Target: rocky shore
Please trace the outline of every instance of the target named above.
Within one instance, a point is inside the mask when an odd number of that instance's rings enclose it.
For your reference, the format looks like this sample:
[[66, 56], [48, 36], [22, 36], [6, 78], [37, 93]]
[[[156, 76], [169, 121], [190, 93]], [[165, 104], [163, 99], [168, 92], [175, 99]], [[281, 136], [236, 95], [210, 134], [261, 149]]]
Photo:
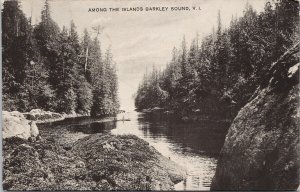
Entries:
[[10, 112], [4, 111], [2, 113], [3, 128], [2, 126], [2, 135], [3, 139], [11, 137], [18, 137], [27, 140], [31, 138], [35, 138], [39, 136], [39, 131], [36, 125], [35, 121], [30, 121], [25, 118], [23, 114], [17, 111]]
[[299, 99], [299, 89], [298, 85], [299, 77], [299, 61], [296, 56], [299, 49], [299, 43], [284, 54], [277, 62], [273, 63], [272, 67], [266, 77], [266, 84], [261, 86], [253, 96], [251, 101], [247, 105], [242, 108], [233, 122], [227, 134], [225, 143], [222, 149], [217, 168], [211, 189], [214, 190], [278, 190], [296, 190], [299, 185], [299, 131], [300, 115], [298, 103]]
[[37, 135], [33, 136], [29, 123], [33, 121], [26, 120], [23, 114], [16, 112], [4, 112], [2, 117], [7, 119], [4, 123], [8, 130], [15, 130], [8, 127], [12, 127], [11, 120], [18, 119], [19, 125], [18, 130], [23, 129], [23, 134], [7, 135], [3, 140], [3, 188], [6, 190], [172, 190], [175, 184], [183, 180], [185, 176], [185, 170], [181, 167], [168, 159], [164, 157], [146, 142], [133, 135], [116, 136], [109, 134], [82, 134], [78, 135], [69, 133], [67, 130], [48, 130], [46, 123]]
[[64, 113], [62, 114], [49, 111], [45, 111], [41, 109], [32, 109], [30, 112], [22, 113], [26, 119], [35, 121], [37, 123], [46, 123], [58, 121], [64, 120], [66, 118], [72, 118], [77, 117], [88, 116], [88, 114], [79, 114], [75, 113], [67, 114]]

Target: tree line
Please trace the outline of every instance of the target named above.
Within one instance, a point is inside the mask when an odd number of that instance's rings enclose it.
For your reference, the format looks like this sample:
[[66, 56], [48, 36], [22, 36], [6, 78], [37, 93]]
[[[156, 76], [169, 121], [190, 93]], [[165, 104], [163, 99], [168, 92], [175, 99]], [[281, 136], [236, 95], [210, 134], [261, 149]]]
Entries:
[[46, 0], [43, 8], [41, 12], [41, 20], [37, 25], [32, 25], [31, 18], [27, 18], [20, 8], [19, 1], [6, 1], [3, 3], [2, 16], [2, 63], [3, 109], [8, 111], [17, 110], [22, 112], [37, 108], [64, 113], [76, 113], [97, 116], [117, 113], [119, 106], [117, 91], [118, 91], [118, 81], [116, 73], [116, 65], [109, 47], [104, 54], [100, 47], [99, 34], [102, 28], [99, 26], [93, 28], [96, 34], [92, 35], [85, 29], [82, 39], [77, 33], [76, 27], [73, 21], [70, 22], [70, 26], [60, 29], [57, 23], [52, 19], [50, 6], [48, 0]]
[[167, 65], [165, 69], [161, 71], [154, 68], [149, 74], [145, 74], [136, 94], [135, 101], [136, 108], [140, 110], [158, 107], [173, 111], [183, 117], [195, 114], [202, 116], [226, 118], [232, 119], [243, 106], [248, 102], [252, 95], [259, 86], [266, 86], [266, 73], [272, 63], [276, 61], [299, 37], [299, 2], [290, 0], [277, 0], [273, 1], [269, 1], [265, 4], [264, 11], [258, 13], [251, 5], [247, 4], [244, 10], [243, 16], [239, 18], [233, 17], [231, 21], [230, 26], [226, 28], [222, 27], [221, 15], [219, 10], [217, 28], [213, 29], [211, 33], [200, 40], [198, 35], [193, 39], [188, 48], [184, 37], [180, 49], [174, 48], [171, 61]]

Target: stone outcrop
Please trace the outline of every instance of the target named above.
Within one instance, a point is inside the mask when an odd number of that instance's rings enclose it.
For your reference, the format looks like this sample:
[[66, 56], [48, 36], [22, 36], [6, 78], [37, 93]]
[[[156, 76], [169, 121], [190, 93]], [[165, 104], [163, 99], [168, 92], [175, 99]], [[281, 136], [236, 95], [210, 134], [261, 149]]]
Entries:
[[[86, 175], [93, 180], [107, 183], [106, 190], [171, 190], [175, 184], [183, 180], [185, 176], [185, 170], [181, 167], [163, 156], [159, 153], [145, 141], [133, 135], [114, 136], [109, 134], [108, 135], [96, 134], [83, 138], [76, 142], [72, 149], [72, 151], [77, 153], [79, 156], [83, 157], [89, 170], [87, 171]], [[100, 186], [97, 190], [104, 190]]]
[[253, 96], [250, 102], [241, 109], [232, 124], [226, 137], [225, 143], [222, 149], [218, 163], [216, 172], [213, 180], [211, 190], [296, 190], [299, 185], [299, 121], [300, 114], [298, 106], [299, 95], [298, 80], [299, 72], [298, 65], [298, 59], [295, 55], [299, 49], [299, 42], [281, 57], [277, 62], [273, 63], [269, 72], [266, 76], [266, 81], [264, 85], [261, 85]]
[[69, 114], [63, 113], [62, 114], [54, 112], [49, 111], [45, 111], [41, 109], [33, 109], [29, 112], [27, 112], [23, 113], [26, 119], [36, 121], [38, 123], [46, 123], [58, 121], [64, 120], [66, 118], [72, 118], [85, 116], [89, 116], [89, 113], [80, 114], [73, 112]]
[[55, 190], [59, 191], [70, 190], [103, 190], [169, 190], [173, 189], [174, 184], [182, 181], [185, 176], [185, 170], [173, 162], [164, 157], [146, 142], [135, 136], [116, 136], [108, 134], [95, 134], [83, 138], [69, 144], [68, 148], [63, 147], [60, 142], [56, 142], [57, 135], [52, 138], [46, 135], [43, 140], [39, 140], [36, 142], [31, 142], [15, 137], [4, 139], [3, 158], [3, 188], [6, 190], [45, 190], [50, 191]]
[[17, 137], [28, 140], [31, 136], [35, 138], [39, 135], [39, 131], [34, 121], [30, 121], [26, 119], [22, 113], [15, 111], [11, 112], [3, 111], [2, 114], [3, 121], [2, 134], [3, 138], [16, 137]]
[[45, 111], [41, 109], [33, 109], [29, 112], [25, 113], [22, 114], [29, 120], [33, 120], [37, 122], [37, 123], [41, 123], [57, 121], [65, 119], [65, 116], [61, 114], [49, 111]]

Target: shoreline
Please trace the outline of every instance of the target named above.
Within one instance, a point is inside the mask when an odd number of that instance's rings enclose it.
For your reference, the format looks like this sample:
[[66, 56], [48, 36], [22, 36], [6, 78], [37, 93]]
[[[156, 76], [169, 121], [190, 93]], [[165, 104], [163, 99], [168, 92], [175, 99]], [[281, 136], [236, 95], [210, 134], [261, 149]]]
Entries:
[[111, 121], [115, 120], [113, 116], [114, 115], [110, 115], [101, 117], [93, 117], [89, 115], [85, 114], [75, 113], [68, 114], [64, 113], [60, 113], [49, 111], [45, 111], [41, 109], [34, 109], [29, 112], [26, 112], [22, 113], [26, 119], [30, 121], [34, 121], [38, 124], [49, 123], [55, 122], [62, 121], [66, 119], [77, 118], [83, 117], [90, 118], [98, 118], [103, 119], [103, 122], [107, 121]]
[[[30, 190], [121, 190], [173, 190], [176, 184], [185, 179], [186, 171], [181, 166], [171, 161], [152, 147], [145, 141], [133, 135], [116, 136], [109, 134], [100, 134], [82, 135], [73, 141], [69, 140], [59, 141], [56, 137], [62, 133], [58, 133], [53, 135], [44, 135], [43, 139], [35, 142], [26, 141], [15, 137], [4, 139], [4, 172], [3, 185], [5, 190], [23, 190], [26, 183], [30, 182], [31, 186]], [[24, 162], [21, 164], [16, 164], [13, 162]]]
[[[22, 190], [28, 187], [26, 183], [30, 182], [31, 186], [29, 190], [133, 190], [173, 190], [175, 185], [186, 178], [186, 170], [182, 167], [161, 154], [157, 150], [150, 146], [148, 142], [133, 135], [127, 135], [119, 136], [108, 133], [98, 133], [94, 134], [76, 133], [71, 132], [64, 124], [59, 127], [51, 127], [46, 122], [60, 121], [63, 119], [50, 119], [50, 118], [39, 123], [38, 127], [41, 138], [35, 140], [16, 137], [10, 137], [3, 139], [3, 164], [4, 170], [3, 185], [5, 190]], [[109, 118], [105, 117], [98, 120], [102, 122], [116, 120], [113, 118]], [[64, 117], [64, 119], [75, 117], [73, 116]], [[23, 162], [20, 164], [15, 162]]]
[[178, 114], [174, 111], [166, 109], [155, 107], [155, 108], [139, 110], [137, 110], [137, 112], [146, 113], [144, 114], [154, 115], [158, 114], [164, 117], [169, 118], [176, 118], [181, 122], [194, 122], [211, 121], [228, 123], [232, 123], [232, 122], [234, 118], [230, 119], [228, 118], [205, 115], [197, 114], [196, 113], [188, 115], [180, 115]]

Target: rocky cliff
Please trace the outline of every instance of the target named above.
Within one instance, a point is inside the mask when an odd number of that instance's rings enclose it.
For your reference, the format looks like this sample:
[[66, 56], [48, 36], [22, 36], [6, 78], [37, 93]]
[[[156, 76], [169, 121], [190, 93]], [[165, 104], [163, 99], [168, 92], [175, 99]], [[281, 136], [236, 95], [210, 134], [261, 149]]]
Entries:
[[299, 92], [298, 84], [299, 68], [299, 62], [297, 54], [299, 49], [299, 43], [289, 50], [274, 63], [266, 76], [265, 83], [261, 85], [253, 96], [250, 102], [241, 109], [232, 124], [226, 137], [226, 140], [221, 152], [211, 190], [295, 190], [299, 185], [299, 118], [300, 114], [298, 106]]

